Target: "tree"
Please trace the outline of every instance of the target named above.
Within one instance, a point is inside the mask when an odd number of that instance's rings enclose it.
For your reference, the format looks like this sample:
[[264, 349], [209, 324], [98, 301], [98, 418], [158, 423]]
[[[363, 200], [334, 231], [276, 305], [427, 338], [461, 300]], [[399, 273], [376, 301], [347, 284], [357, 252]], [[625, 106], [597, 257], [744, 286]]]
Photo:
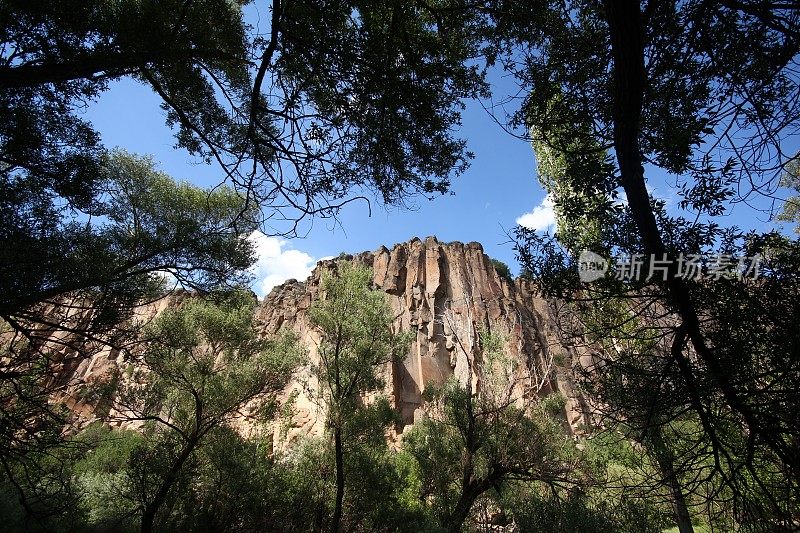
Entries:
[[[538, 237], [522, 232], [521, 254], [527, 270], [553, 273], [575, 265], [582, 243], [599, 243], [601, 252], [671, 259], [666, 279], [649, 285], [609, 282], [590, 287], [579, 285], [576, 275], [561, 277], [559, 292], [575, 299], [601, 297], [638, 298], [637, 312], [648, 307], [671, 320], [653, 328], [670, 341], [668, 353], [688, 401], [714, 451], [717, 474], [740, 497], [752, 501], [748, 478], [772, 497], [757, 498], [770, 520], [789, 522], [797, 495], [797, 432], [791, 420], [799, 399], [788, 387], [797, 377], [798, 367], [778, 354], [796, 349], [782, 318], [765, 312], [768, 292], [785, 303], [793, 298], [794, 276], [787, 271], [792, 253], [781, 254], [780, 279], [742, 285], [731, 280], [696, 283], [678, 275], [678, 254], [733, 254], [753, 257], [775, 236], [750, 234], [717, 223], [733, 204], [774, 189], [782, 172], [791, 162], [783, 136], [791, 134], [799, 119], [796, 61], [798, 49], [797, 11], [793, 6], [744, 2], [631, 3], [627, 2], [544, 4], [518, 9], [519, 17], [511, 19], [499, 11], [494, 19], [508, 21], [499, 41], [517, 46], [518, 55], [504, 60], [529, 93], [515, 120], [531, 129], [537, 156], [550, 149], [569, 171], [555, 182], [565, 194], [555, 203], [566, 223], [559, 223], [566, 250], [550, 247], [547, 259], [537, 256], [536, 247], [545, 246]], [[677, 182], [686, 216], [668, 216], [663, 202], [654, 201], [648, 192], [646, 176], [659, 168]], [[759, 342], [737, 347], [730, 340], [744, 338], [753, 323], [769, 323], [770, 334], [759, 336]], [[763, 475], [763, 463], [784, 474], [782, 488], [773, 490], [772, 474]], [[595, 223], [580, 232], [580, 216], [587, 216]], [[652, 337], [651, 325], [642, 323], [640, 338]], [[628, 204], [614, 206], [618, 191], [624, 192]], [[588, 208], [577, 214], [569, 202]], [[735, 304], [736, 314], [720, 312]], [[784, 312], [795, 316], [792, 304]], [[758, 506], [743, 505], [750, 513]], [[771, 344], [779, 338], [788, 345]]]
[[490, 259], [495, 269], [502, 279], [509, 280], [507, 281], [513, 282], [513, 276], [507, 264], [499, 260], [495, 259]]
[[[623, 301], [607, 300], [584, 314], [585, 320], [582, 325], [589, 342], [595, 347], [592, 365], [583, 370], [584, 389], [591, 395], [601, 432], [622, 436], [638, 445], [640, 462], [652, 465], [653, 475], [639, 482], [640, 489], [649, 486], [654, 501], [659, 493], [659, 484], [667, 490], [675, 521], [681, 533], [694, 532], [690, 508], [690, 496], [700, 493], [701, 478], [707, 471], [708, 444], [697, 430], [698, 421], [684, 401], [670, 399], [684, 397], [687, 393], [671, 358], [672, 338], [668, 333], [671, 320], [665, 321], [654, 309], [640, 309]], [[648, 336], [643, 335], [644, 331], [653, 332]]]
[[236, 418], [244, 418], [243, 408], [254, 401], [259, 405], [250, 408], [255, 420], [264, 420], [275, 407], [275, 395], [282, 390], [300, 357], [298, 345], [291, 337], [267, 340], [260, 337], [253, 323], [254, 300], [248, 293], [238, 292], [206, 300], [190, 298], [177, 309], [164, 311], [147, 331], [148, 344], [128, 388], [122, 395], [118, 409], [127, 420], [151, 422], [149, 443], [134, 454], [132, 467], [133, 489], [140, 500], [142, 531], [152, 531], [160, 510], [181, 478], [184, 468], [211, 434], [229, 425]]
[[[471, 156], [452, 134], [460, 119], [460, 99], [484, 90], [481, 69], [463, 63], [475, 53], [459, 36], [469, 33], [469, 19], [456, 14], [442, 18], [417, 5], [368, 3], [272, 2], [268, 37], [261, 36], [244, 22], [242, 9], [249, 3], [219, 0], [151, 2], [82, 0], [71, 5], [21, 1], [4, 2], [0, 9], [0, 246], [0, 317], [30, 337], [18, 314], [45, 320], [39, 307], [62, 297], [86, 298], [80, 304], [105, 305], [151, 295], [152, 279], [145, 273], [168, 269], [191, 287], [205, 290], [248, 266], [244, 242], [238, 249], [211, 246], [203, 254], [191, 248], [208, 240], [249, 233], [259, 221], [280, 227], [278, 233], [293, 234], [298, 218], [311, 214], [334, 216], [354, 191], [374, 190], [382, 200], [402, 204], [410, 195], [443, 193]], [[168, 235], [167, 226], [149, 225], [127, 240], [104, 224], [110, 217], [108, 196], [119, 192], [115, 174], [132, 170], [102, 146], [99, 132], [77, 114], [80, 108], [127, 76], [147, 85], [161, 98], [168, 125], [175, 128], [177, 145], [220, 168], [220, 183], [232, 187], [211, 202], [241, 200], [236, 216], [210, 209], [230, 224], [230, 232], [208, 220], [204, 239], [187, 233]], [[144, 194], [164, 184], [145, 181], [130, 192]], [[105, 323], [121, 322], [124, 317], [99, 311]], [[65, 326], [80, 334], [88, 321]], [[151, 211], [158, 205], [154, 195], [143, 202]], [[140, 229], [127, 220], [128, 232]]]
[[[319, 387], [319, 393], [326, 410], [326, 424], [332, 433], [336, 474], [336, 491], [334, 512], [330, 524], [330, 531], [338, 532], [341, 528], [346, 485], [346, 454], [356, 445], [359, 435], [353, 431], [359, 425], [352, 423], [361, 416], [370, 416], [364, 412], [371, 408], [364, 405], [368, 393], [380, 390], [383, 385], [383, 372], [387, 364], [402, 357], [407, 346], [407, 337], [393, 332], [393, 318], [383, 293], [370, 288], [372, 281], [372, 270], [346, 262], [337, 262], [334, 271], [324, 271], [321, 282], [321, 297], [310, 307], [310, 318], [323, 337], [317, 351], [318, 362], [313, 364]], [[380, 401], [372, 405], [380, 409]]]
[[145, 445], [147, 437], [138, 431], [127, 429], [113, 429], [102, 422], [94, 422], [72, 438], [86, 444], [81, 458], [67, 462], [72, 475], [80, 489], [81, 508], [85, 510], [86, 515], [84, 524], [79, 525], [78, 517], [72, 514], [72, 529], [84, 530], [114, 527], [123, 531], [137, 530], [139, 525], [135, 519], [137, 512], [135, 504], [128, 497], [127, 482], [129, 473], [128, 468], [132, 454]]
[[409, 192], [436, 193], [448, 190], [450, 177], [463, 171], [470, 156], [452, 132], [459, 122], [460, 99], [484, 90], [481, 69], [464, 64], [478, 52], [461, 37], [470, 33], [471, 16], [439, 14], [423, 6], [377, 2], [271, 2], [267, 36], [258, 34], [244, 22], [242, 8], [250, 3], [209, 0], [198, 2], [123, 2], [114, 4], [85, 0], [69, 7], [40, 2], [6, 2], [1, 13], [3, 50], [0, 77], [7, 128], [0, 136], [6, 176], [18, 176], [17, 183], [24, 188], [37, 183], [79, 208], [91, 200], [101, 148], [97, 133], [74, 113], [75, 106], [100, 94], [113, 81], [128, 76], [147, 84], [162, 99], [169, 124], [176, 127], [178, 145], [222, 168], [221, 178], [247, 193], [247, 199], [268, 209], [264, 216], [276, 223], [284, 216], [290, 221], [305, 214], [334, 214], [351, 188], [373, 188], [386, 201], [402, 203]]
[[[465, 143], [451, 139], [452, 126], [458, 123], [458, 100], [482, 88], [479, 70], [458, 63], [472, 52], [438, 31], [432, 18], [419, 18], [399, 6], [389, 10], [381, 3], [360, 5], [274, 2], [269, 40], [248, 33], [239, 4], [220, 0], [158, 3], [122, 2], [113, 5], [87, 0], [68, 6], [39, 2], [6, 2], [0, 10], [2, 113], [4, 128], [0, 131], [2, 260], [3, 314], [10, 314], [52, 296], [53, 287], [42, 293], [33, 289], [22, 274], [38, 263], [39, 278], [58, 277], [67, 271], [83, 274], [61, 289], [90, 287], [107, 281], [102, 277], [86, 279], [94, 270], [80, 268], [86, 258], [62, 253], [73, 244], [83, 250], [92, 242], [110, 254], [101, 237], [88, 230], [105, 214], [98, 210], [107, 185], [106, 152], [92, 126], [76, 116], [76, 108], [97, 97], [119, 78], [132, 77], [150, 85], [163, 100], [169, 124], [176, 126], [178, 145], [221, 166], [221, 179], [243, 194], [246, 227], [260, 206], [268, 209], [263, 215], [277, 223], [281, 207], [300, 213], [335, 213], [337, 205], [321, 206], [318, 202], [341, 200], [352, 187], [373, 186], [386, 201], [403, 202], [407, 192], [445, 192], [451, 175], [466, 167]], [[139, 267], [134, 261], [128, 269], [116, 273], [123, 279]], [[260, 59], [255, 79], [250, 72], [257, 55]], [[305, 40], [310, 34], [325, 35], [326, 39]], [[105, 258], [125, 264], [125, 255]], [[380, 95], [391, 86], [397, 94]]]
[[[61, 210], [52, 205], [6, 211], [5, 216], [16, 218], [9, 228], [2, 252], [4, 258], [3, 295], [0, 314], [11, 325], [27, 320], [48, 319], [37, 315], [35, 306], [45, 304], [58, 305], [60, 299], [92, 295], [95, 302], [92, 308], [100, 313], [111, 313], [114, 308], [102, 309], [119, 300], [117, 308], [134, 305], [155, 294], [154, 274], [170, 274], [185, 287], [205, 291], [246, 280], [242, 273], [253, 261], [251, 246], [244, 238], [256, 227], [253, 213], [248, 211], [245, 198], [227, 187], [209, 190], [178, 182], [156, 169], [151, 159], [116, 151], [104, 156], [98, 171], [99, 189], [89, 213], [97, 222], [74, 215], [61, 220]], [[26, 228], [35, 228], [29, 235], [25, 234]], [[124, 316], [113, 317], [118, 323]]]
[[20, 468], [37, 470], [35, 463], [21, 464], [43, 454], [49, 447], [64, 445], [63, 430], [71, 415], [52, 403], [53, 394], [63, 392], [70, 383], [70, 374], [82, 360], [104, 349], [120, 350], [137, 340], [135, 323], [131, 319], [136, 307], [160, 296], [175, 282], [201, 292], [245, 282], [247, 277], [245, 270], [254, 260], [252, 246], [245, 238], [256, 227], [242, 197], [228, 187], [206, 190], [173, 180], [157, 170], [151, 160], [114, 151], [102, 159], [102, 193], [93, 199], [93, 220], [74, 215], [62, 221], [50, 216], [65, 209], [51, 202], [3, 212], [3, 216], [16, 221], [6, 229], [0, 250], [3, 274], [0, 278], [0, 317], [2, 321], [2, 356], [0, 363], [0, 438], [3, 442], [0, 461], [20, 464]]
[[[538, 481], [556, 486], [568, 486], [579, 480], [577, 457], [571, 441], [563, 432], [563, 427], [556, 414], [563, 406], [556, 397], [534, 400], [537, 390], [524, 390], [517, 363], [502, 353], [502, 341], [498, 336], [485, 332], [480, 336], [481, 354], [467, 354], [462, 337], [456, 341], [471, 362], [465, 376], [451, 378], [440, 387], [425, 392], [431, 406], [429, 418], [417, 423], [409, 436], [404, 439], [404, 447], [419, 463], [422, 476], [422, 499], [431, 498], [442, 527], [449, 531], [461, 531], [477, 499], [491, 489], [501, 490], [504, 484], [513, 480]], [[453, 332], [464, 331], [455, 324], [451, 324]]]
[[[115, 193], [116, 173], [124, 170], [118, 156], [106, 153], [94, 128], [76, 115], [77, 108], [99, 96], [114, 79], [148, 73], [202, 99], [206, 97], [198, 83], [198, 63], [221, 79], [246, 78], [244, 31], [236, 5], [212, 0], [196, 4], [123, 2], [112, 5], [100, 2], [84, 1], [68, 6], [37, 2], [5, 2], [0, 10], [0, 23], [3, 46], [0, 85], [4, 87], [1, 108], [3, 128], [0, 137], [0, 186], [2, 190], [2, 255], [3, 315], [16, 312], [64, 292], [123, 281], [137, 273], [142, 260], [151, 258], [141, 241], [143, 255], [125, 256], [130, 250], [116, 250], [106, 242], [107, 235], [98, 235], [97, 226], [102, 226], [107, 195]], [[83, 268], [83, 261], [101, 258], [71, 253], [73, 247], [81, 251], [93, 246], [105, 254], [99, 264], [109, 261], [118, 269], [92, 278], [93, 269]], [[210, 128], [210, 117], [221, 113], [214, 97], [200, 105]], [[253, 208], [247, 203], [240, 207], [243, 229], [253, 224]], [[62, 283], [65, 271], [75, 276], [69, 284]], [[53, 286], [36, 286], [53, 277]], [[34, 283], [24, 281], [30, 275]]]
[[[188, 287], [204, 291], [239, 280], [253, 258], [242, 238], [261, 222], [264, 230], [293, 235], [299, 219], [306, 215], [335, 216], [341, 206], [368, 189], [385, 201], [401, 204], [412, 194], [443, 194], [471, 157], [463, 141], [454, 137], [462, 98], [484, 91], [482, 69], [464, 63], [477, 52], [458, 37], [470, 33], [470, 18], [457, 14], [442, 17], [421, 6], [375, 2], [272, 2], [268, 37], [258, 34], [243, 21], [246, 2], [219, 0], [153, 2], [84, 0], [67, 3], [13, 1], [0, 5], [0, 317], [10, 329], [12, 366], [0, 374], [7, 391], [18, 388], [19, 361], [28, 368], [55, 358], [42, 330], [70, 353], [87, 352], [86, 344], [115, 344], [106, 337], [130, 314], [133, 303], [155, 297], [161, 288], [152, 274], [166, 269]], [[148, 85], [161, 99], [168, 125], [176, 130], [176, 145], [219, 167], [219, 185], [204, 208], [197, 190], [167, 184], [148, 161], [131, 162], [104, 149], [98, 132], [78, 112], [124, 77]], [[39, 381], [35, 395], [44, 404], [48, 395]], [[175, 228], [158, 220], [174, 214]], [[3, 391], [3, 407], [10, 409], [11, 395]], [[144, 213], [147, 224], [139, 227], [139, 215]]]
[[[242, 3], [223, 0], [112, 3], [85, 0], [69, 4], [11, 1], [0, 6], [0, 282], [0, 316], [4, 321], [2, 387], [5, 437], [16, 458], [24, 457], [23, 447], [61, 443], [59, 428], [65, 419], [47, 405], [51, 393], [62, 385], [55, 378], [61, 369], [107, 344], [119, 350], [131, 336], [124, 326], [135, 305], [163, 294], [158, 272], [168, 271], [186, 287], [206, 291], [238, 282], [253, 259], [244, 237], [265, 219], [281, 233], [293, 234], [297, 219], [309, 214], [332, 216], [356, 194], [371, 189], [383, 200], [401, 204], [414, 192], [429, 195], [445, 192], [471, 156], [453, 133], [459, 122], [460, 98], [483, 91], [481, 69], [463, 63], [477, 52], [457, 37], [470, 32], [457, 15], [440, 17], [419, 5], [372, 3], [272, 2], [267, 37], [257, 34], [243, 21]], [[168, 183], [145, 161], [107, 152], [97, 131], [78, 114], [80, 109], [127, 76], [150, 87], [160, 98], [179, 147], [220, 168], [220, 183], [232, 187], [208, 191], [208, 203], [197, 189]], [[40, 431], [45, 420], [53, 431]]]

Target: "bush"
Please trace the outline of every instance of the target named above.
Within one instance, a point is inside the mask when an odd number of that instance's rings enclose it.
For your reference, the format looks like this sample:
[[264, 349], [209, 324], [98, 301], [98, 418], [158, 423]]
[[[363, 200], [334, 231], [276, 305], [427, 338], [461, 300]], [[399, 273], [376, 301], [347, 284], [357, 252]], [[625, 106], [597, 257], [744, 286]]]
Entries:
[[495, 269], [501, 278], [508, 280], [509, 282], [513, 282], [514, 279], [512, 274], [508, 265], [501, 261], [496, 259], [490, 259]]

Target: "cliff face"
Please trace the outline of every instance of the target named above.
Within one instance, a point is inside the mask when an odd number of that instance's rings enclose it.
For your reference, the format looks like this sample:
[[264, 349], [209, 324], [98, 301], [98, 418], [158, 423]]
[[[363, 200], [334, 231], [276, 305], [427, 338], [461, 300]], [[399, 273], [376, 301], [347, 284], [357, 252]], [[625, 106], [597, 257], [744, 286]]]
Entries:
[[[553, 392], [561, 392], [567, 399], [564, 415], [565, 432], [576, 433], [588, 420], [588, 409], [573, 385], [570, 368], [575, 356], [560, 341], [553, 327], [552, 312], [547, 302], [536, 296], [529, 282], [519, 279], [512, 281], [501, 277], [479, 243], [440, 243], [434, 236], [355, 255], [348, 258], [373, 269], [375, 287], [385, 292], [395, 317], [395, 330], [411, 332], [413, 339], [403, 363], [392, 363], [384, 369], [387, 394], [403, 420], [398, 434], [425, 414], [423, 392], [427, 386], [439, 384], [452, 376], [476, 389], [482, 386], [479, 375], [473, 372], [481, 356], [479, 332], [485, 330], [500, 335], [505, 341], [504, 352], [513, 364], [515, 398], [532, 401]], [[93, 385], [124, 378], [130, 369], [121, 351], [105, 348], [88, 358], [65, 358], [58, 379], [65, 385], [53, 400], [70, 408], [84, 423], [101, 418], [115, 425], [132, 426], [124, 414], [106, 402], [98, 404], [87, 391]], [[290, 280], [272, 290], [257, 309], [257, 319], [264, 335], [272, 335], [283, 329], [292, 329], [308, 349], [310, 360], [314, 360], [321, 337], [309, 320], [307, 310], [318, 294], [321, 272], [327, 268], [335, 268], [335, 260], [320, 263], [307, 282]], [[285, 397], [295, 396], [294, 416], [285, 435], [275, 435], [277, 441], [287, 442], [303, 436], [322, 433], [324, 426], [324, 413], [310, 394], [316, 386], [310, 373], [301, 371], [285, 392]], [[177, 295], [143, 307], [137, 313], [137, 320], [148, 320], [186, 296]]]
[[[558, 391], [567, 398], [565, 410], [565, 430], [575, 433], [586, 421], [587, 411], [580, 396], [574, 388], [569, 367], [574, 358], [560, 342], [552, 326], [551, 311], [546, 301], [535, 296], [530, 283], [520, 279], [513, 282], [501, 277], [479, 243], [441, 243], [434, 237], [428, 237], [357, 255], [350, 258], [373, 269], [375, 286], [386, 293], [395, 317], [394, 324], [396, 331], [411, 331], [414, 338], [404, 361], [385, 368], [386, 393], [400, 414], [405, 428], [424, 414], [423, 392], [428, 385], [439, 384], [453, 375], [465, 384], [481, 352], [478, 331], [485, 330], [499, 334], [505, 341], [505, 352], [515, 364], [517, 397], [533, 399]], [[283, 328], [292, 328], [309, 349], [311, 359], [315, 357], [320, 337], [308, 321], [307, 309], [318, 294], [321, 270], [331, 267], [330, 261], [319, 265], [306, 283], [291, 280], [273, 289], [259, 309], [258, 317], [266, 334], [272, 334]], [[307, 381], [292, 386], [298, 396], [295, 416], [289, 438], [322, 431], [323, 416], [318, 407], [303, 391], [309, 386]], [[473, 388], [481, 387], [479, 376], [471, 375]]]

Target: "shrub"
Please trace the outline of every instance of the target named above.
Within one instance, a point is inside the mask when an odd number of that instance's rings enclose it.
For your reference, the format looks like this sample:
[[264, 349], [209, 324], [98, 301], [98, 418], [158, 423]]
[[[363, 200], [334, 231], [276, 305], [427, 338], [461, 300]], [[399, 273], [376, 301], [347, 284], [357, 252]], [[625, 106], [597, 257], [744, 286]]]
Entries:
[[491, 259], [492, 264], [499, 275], [510, 282], [513, 282], [513, 276], [508, 265], [501, 261], [496, 259]]

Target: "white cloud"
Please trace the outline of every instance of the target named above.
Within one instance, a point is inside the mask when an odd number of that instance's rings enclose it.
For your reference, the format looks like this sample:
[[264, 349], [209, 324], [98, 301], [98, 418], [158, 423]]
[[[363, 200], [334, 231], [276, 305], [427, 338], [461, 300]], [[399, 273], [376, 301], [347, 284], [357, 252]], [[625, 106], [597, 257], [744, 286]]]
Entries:
[[276, 237], [268, 236], [259, 231], [255, 231], [247, 238], [254, 244], [257, 261], [251, 270], [255, 277], [253, 290], [262, 297], [268, 294], [272, 288], [290, 279], [304, 280], [308, 278], [317, 262], [311, 255], [299, 250], [292, 249], [287, 241]]
[[519, 216], [516, 220], [517, 224], [531, 230], [538, 231], [545, 231], [555, 225], [555, 214], [553, 209], [554, 203], [551, 195], [548, 194], [540, 203], [538, 206], [534, 207], [532, 211]]

